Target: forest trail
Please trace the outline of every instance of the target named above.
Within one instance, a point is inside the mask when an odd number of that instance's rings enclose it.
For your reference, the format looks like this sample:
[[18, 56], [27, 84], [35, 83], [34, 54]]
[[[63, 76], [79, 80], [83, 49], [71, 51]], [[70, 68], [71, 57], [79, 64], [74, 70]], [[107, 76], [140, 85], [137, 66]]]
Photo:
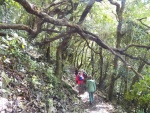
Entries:
[[[101, 91], [96, 91], [94, 94], [94, 101], [92, 105], [89, 104], [89, 96], [88, 92], [86, 92], [80, 95], [77, 96], [81, 99], [82, 103], [80, 106], [82, 107], [80, 108], [84, 110], [83, 111], [82, 113], [125, 113], [127, 112], [123, 112], [121, 109], [121, 111], [116, 108], [117, 107], [119, 106], [115, 106], [110, 102], [105, 101], [105, 98], [104, 93], [103, 95]], [[70, 82], [70, 85], [74, 87], [71, 88], [76, 91], [77, 93], [78, 91], [78, 85], [73, 82], [75, 81], [75, 79], [73, 76], [73, 81]], [[72, 83], [73, 83], [75, 84], [73, 86]], [[100, 94], [98, 93], [101, 92]], [[67, 83], [69, 83], [68, 81]]]
[[111, 103], [107, 102], [104, 102], [103, 99], [96, 94], [94, 94], [94, 101], [92, 105], [89, 104], [89, 99], [88, 92], [84, 92], [86, 93], [80, 95], [79, 98], [80, 96], [81, 100], [83, 103], [81, 106], [81, 107], [85, 112], [86, 113], [117, 113], [119, 112], [115, 112], [115, 108], [114, 107]]

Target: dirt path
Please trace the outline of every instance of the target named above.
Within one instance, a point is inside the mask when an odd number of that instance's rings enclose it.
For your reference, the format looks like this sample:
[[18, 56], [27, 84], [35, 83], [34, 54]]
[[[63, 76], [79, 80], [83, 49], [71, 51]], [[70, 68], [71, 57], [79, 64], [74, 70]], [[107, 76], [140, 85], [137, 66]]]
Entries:
[[[115, 106], [111, 104], [113, 103], [104, 101], [104, 97], [103, 99], [102, 97], [97, 95], [98, 94], [94, 94], [94, 103], [91, 105], [89, 105], [89, 96], [88, 92], [84, 92], [86, 93], [80, 95], [79, 97], [81, 98], [82, 104], [80, 105], [81, 107], [82, 110], [83, 108], [83, 112], [80, 113], [128, 113], [124, 111], [123, 112], [122, 107], [121, 109], [119, 105]], [[71, 82], [75, 84], [71, 86], [75, 86], [71, 88], [78, 93], [78, 85], [76, 85], [73, 81]], [[98, 93], [99, 95], [103, 95], [104, 94]], [[73, 80], [75, 79], [74, 77]]]
[[110, 104], [112, 103], [104, 102], [102, 98], [97, 96], [95, 93], [94, 98], [94, 103], [91, 105], [89, 105], [89, 99], [88, 92], [83, 93], [85, 94], [80, 95], [80, 97], [83, 102], [82, 108], [83, 108], [86, 113], [117, 113], [119, 112], [115, 112], [114, 106], [112, 105]]

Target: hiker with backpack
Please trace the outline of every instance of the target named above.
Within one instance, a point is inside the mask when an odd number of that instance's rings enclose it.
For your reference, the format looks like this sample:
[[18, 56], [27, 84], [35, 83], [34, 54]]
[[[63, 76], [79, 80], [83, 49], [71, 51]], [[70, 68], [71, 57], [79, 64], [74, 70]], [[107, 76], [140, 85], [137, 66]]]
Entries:
[[84, 70], [83, 73], [84, 81], [83, 81], [84, 93], [86, 90], [86, 84], [87, 78], [87, 74]]
[[84, 91], [84, 78], [82, 72], [79, 72], [77, 76], [76, 77], [76, 83], [78, 84], [79, 88], [78, 87], [79, 94], [82, 94]]
[[86, 82], [86, 87], [89, 94], [89, 99], [90, 105], [93, 103], [94, 99], [94, 93], [96, 90], [96, 85], [95, 80], [92, 79], [92, 76], [89, 76], [87, 81]]

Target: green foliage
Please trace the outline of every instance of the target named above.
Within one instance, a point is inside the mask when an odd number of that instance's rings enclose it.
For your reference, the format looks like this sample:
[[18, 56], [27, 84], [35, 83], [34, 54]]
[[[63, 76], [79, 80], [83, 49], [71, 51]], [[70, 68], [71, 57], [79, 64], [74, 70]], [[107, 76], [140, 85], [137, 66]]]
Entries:
[[21, 7], [18, 3], [13, 0], [5, 0], [5, 1], [1, 7], [0, 5], [1, 10], [0, 11], [0, 22], [5, 23], [17, 23], [15, 22], [19, 19], [21, 11], [22, 11]]
[[73, 0], [74, 3], [78, 3], [80, 1], [78, 0]]
[[127, 71], [125, 67], [126, 66], [120, 66], [118, 70], [116, 71], [118, 71], [118, 75], [123, 77], [123, 78], [127, 77]]
[[56, 78], [53, 73], [54, 73], [53, 70], [53, 68], [52, 67], [48, 67], [46, 70], [46, 73], [45, 73], [52, 81], [56, 82], [57, 81]]
[[8, 78], [8, 75], [4, 72], [2, 72], [0, 76], [1, 77], [3, 78], [3, 85], [6, 86], [8, 85], [11, 80], [12, 79]]
[[[30, 54], [26, 54], [27, 49], [30, 49], [28, 48], [27, 48], [29, 43], [26, 42], [23, 37], [18, 36], [18, 34], [14, 33], [12, 33], [13, 37], [5, 36], [7, 37], [2, 37], [0, 40], [0, 50], [1, 54], [0, 58], [3, 63], [5, 63], [5, 65], [11, 65], [16, 66], [12, 69], [19, 71], [24, 71], [30, 74], [26, 76], [25, 75], [24, 81], [33, 85], [35, 89], [40, 91], [47, 96], [51, 95], [55, 92], [53, 91], [57, 86], [58, 88], [58, 83], [60, 83], [60, 81], [54, 75], [53, 69], [52, 65], [50, 68], [49, 64], [48, 64], [41, 62], [37, 62], [34, 58], [33, 61], [29, 55]], [[6, 75], [5, 77], [5, 74], [0, 75], [6, 80], [6, 84], [5, 82], [6, 86], [10, 81]], [[12, 68], [10, 67], [6, 66], [8, 67], [6, 68]], [[50, 92], [50, 94], [48, 93], [46, 92]], [[62, 95], [59, 96], [62, 97]], [[13, 64], [12, 62], [13, 60]]]
[[125, 97], [126, 99], [131, 101], [134, 100], [135, 100], [139, 108], [141, 108], [146, 105], [149, 109], [150, 107], [149, 105], [150, 103], [149, 99], [150, 101], [150, 76], [145, 76], [145, 79], [143, 80], [141, 80], [133, 85], [133, 89], [126, 93]]
[[[149, 7], [149, 3], [146, 4], [139, 0], [140, 1], [131, 1], [127, 2], [126, 9], [126, 13], [124, 14], [127, 14], [126, 17], [131, 19], [135, 19], [135, 17], [139, 17], [140, 18], [145, 17], [145, 15], [149, 15], [147, 7], [148, 8]], [[128, 12], [132, 12], [133, 13], [128, 13]]]
[[5, 61], [10, 62], [10, 61], [12, 57], [16, 59], [20, 58], [24, 55], [22, 53], [25, 48], [25, 47], [27, 44], [25, 40], [23, 40], [25, 39], [21, 37], [14, 33], [13, 36], [14, 37], [5, 36], [7, 37], [2, 37], [0, 41], [0, 45], [1, 43], [0, 48], [1, 54], [3, 54], [3, 59], [4, 63]]
[[32, 82], [35, 86], [36, 87], [40, 85], [41, 85], [41, 83], [38, 76], [33, 75], [32, 78]]

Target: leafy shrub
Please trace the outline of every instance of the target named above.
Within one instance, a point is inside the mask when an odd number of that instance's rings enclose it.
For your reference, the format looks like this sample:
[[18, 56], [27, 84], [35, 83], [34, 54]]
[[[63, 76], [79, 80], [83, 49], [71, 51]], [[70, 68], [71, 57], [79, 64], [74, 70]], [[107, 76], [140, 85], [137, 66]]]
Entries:
[[141, 110], [144, 110], [145, 113], [149, 112], [147, 111], [150, 110], [150, 78], [149, 76], [145, 76], [144, 80], [141, 79], [138, 83], [137, 81], [133, 86], [133, 89], [126, 93], [126, 96], [125, 96], [127, 100], [134, 102], [135, 103], [133, 103], [135, 107]]

